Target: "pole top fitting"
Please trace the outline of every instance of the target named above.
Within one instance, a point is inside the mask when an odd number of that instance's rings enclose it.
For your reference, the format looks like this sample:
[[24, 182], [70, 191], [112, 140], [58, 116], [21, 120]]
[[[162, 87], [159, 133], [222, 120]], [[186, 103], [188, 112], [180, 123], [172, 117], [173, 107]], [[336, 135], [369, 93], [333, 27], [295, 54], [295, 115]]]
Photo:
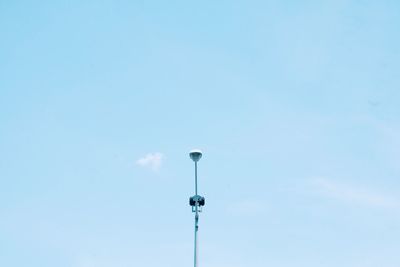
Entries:
[[191, 159], [195, 162], [197, 162], [201, 159], [202, 155], [202, 151], [198, 149], [193, 149], [195, 150], [191, 150], [189, 154]]

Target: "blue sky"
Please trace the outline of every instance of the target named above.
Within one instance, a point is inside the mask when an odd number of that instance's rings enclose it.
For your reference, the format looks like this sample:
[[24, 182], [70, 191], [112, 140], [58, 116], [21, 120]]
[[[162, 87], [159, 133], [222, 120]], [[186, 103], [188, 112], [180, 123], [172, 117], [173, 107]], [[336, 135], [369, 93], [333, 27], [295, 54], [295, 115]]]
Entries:
[[63, 267], [191, 266], [193, 250], [193, 217], [187, 200], [193, 193], [193, 165], [188, 156], [189, 149], [200, 148], [205, 154], [199, 165], [199, 190], [206, 198], [206, 206], [200, 218], [200, 264], [205, 267], [304, 267], [373, 267], [396, 267], [400, 265], [400, 180], [400, 79], [398, 74], [400, 58], [400, 3], [392, 1], [120, 1], [0, 1], [0, 266]]

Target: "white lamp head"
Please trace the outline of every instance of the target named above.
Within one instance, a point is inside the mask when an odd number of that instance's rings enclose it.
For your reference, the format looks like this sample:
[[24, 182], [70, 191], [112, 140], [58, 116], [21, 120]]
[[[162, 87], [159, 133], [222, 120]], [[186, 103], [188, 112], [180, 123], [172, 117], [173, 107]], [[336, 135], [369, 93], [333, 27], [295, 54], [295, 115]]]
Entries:
[[193, 150], [191, 150], [189, 154], [191, 159], [195, 162], [197, 162], [201, 159], [202, 155], [202, 154], [201, 150], [195, 149]]

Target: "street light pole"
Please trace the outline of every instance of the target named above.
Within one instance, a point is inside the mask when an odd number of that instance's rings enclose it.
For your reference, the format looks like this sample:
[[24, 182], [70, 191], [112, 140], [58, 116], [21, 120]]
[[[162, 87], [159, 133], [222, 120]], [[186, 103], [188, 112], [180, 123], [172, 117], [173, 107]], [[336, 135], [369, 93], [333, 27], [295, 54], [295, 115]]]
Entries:
[[201, 212], [202, 208], [205, 204], [205, 198], [199, 195], [198, 196], [197, 175], [197, 163], [201, 158], [203, 153], [199, 150], [192, 150], [189, 154], [191, 159], [194, 161], [195, 165], [195, 195], [189, 199], [189, 203], [192, 208], [192, 212], [196, 213], [195, 214], [195, 219], [194, 240], [194, 267], [198, 267], [198, 245], [197, 240], [198, 240], [197, 236], [198, 230], [199, 212]]

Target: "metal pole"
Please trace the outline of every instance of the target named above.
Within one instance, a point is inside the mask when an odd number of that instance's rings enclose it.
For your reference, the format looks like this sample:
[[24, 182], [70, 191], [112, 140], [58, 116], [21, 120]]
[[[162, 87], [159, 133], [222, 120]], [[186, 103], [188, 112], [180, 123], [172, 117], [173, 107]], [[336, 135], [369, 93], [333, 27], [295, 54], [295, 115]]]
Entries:
[[197, 162], [195, 162], [195, 194], [196, 196], [198, 192], [197, 187]]
[[198, 224], [198, 218], [199, 220], [198, 212], [198, 208], [196, 205], [195, 225], [195, 235], [194, 240], [195, 238], [194, 243], [194, 267], [197, 267], [198, 265], [197, 254], [198, 250], [197, 252], [198, 247], [197, 240]]
[[[197, 241], [198, 223], [199, 219], [198, 208], [198, 204], [196, 201], [195, 210], [195, 232], [194, 249], [194, 267], [197, 267], [198, 263], [197, 258], [197, 248], [198, 246]], [[197, 162], [195, 162], [195, 194], [196, 196], [198, 191], [197, 184]]]

